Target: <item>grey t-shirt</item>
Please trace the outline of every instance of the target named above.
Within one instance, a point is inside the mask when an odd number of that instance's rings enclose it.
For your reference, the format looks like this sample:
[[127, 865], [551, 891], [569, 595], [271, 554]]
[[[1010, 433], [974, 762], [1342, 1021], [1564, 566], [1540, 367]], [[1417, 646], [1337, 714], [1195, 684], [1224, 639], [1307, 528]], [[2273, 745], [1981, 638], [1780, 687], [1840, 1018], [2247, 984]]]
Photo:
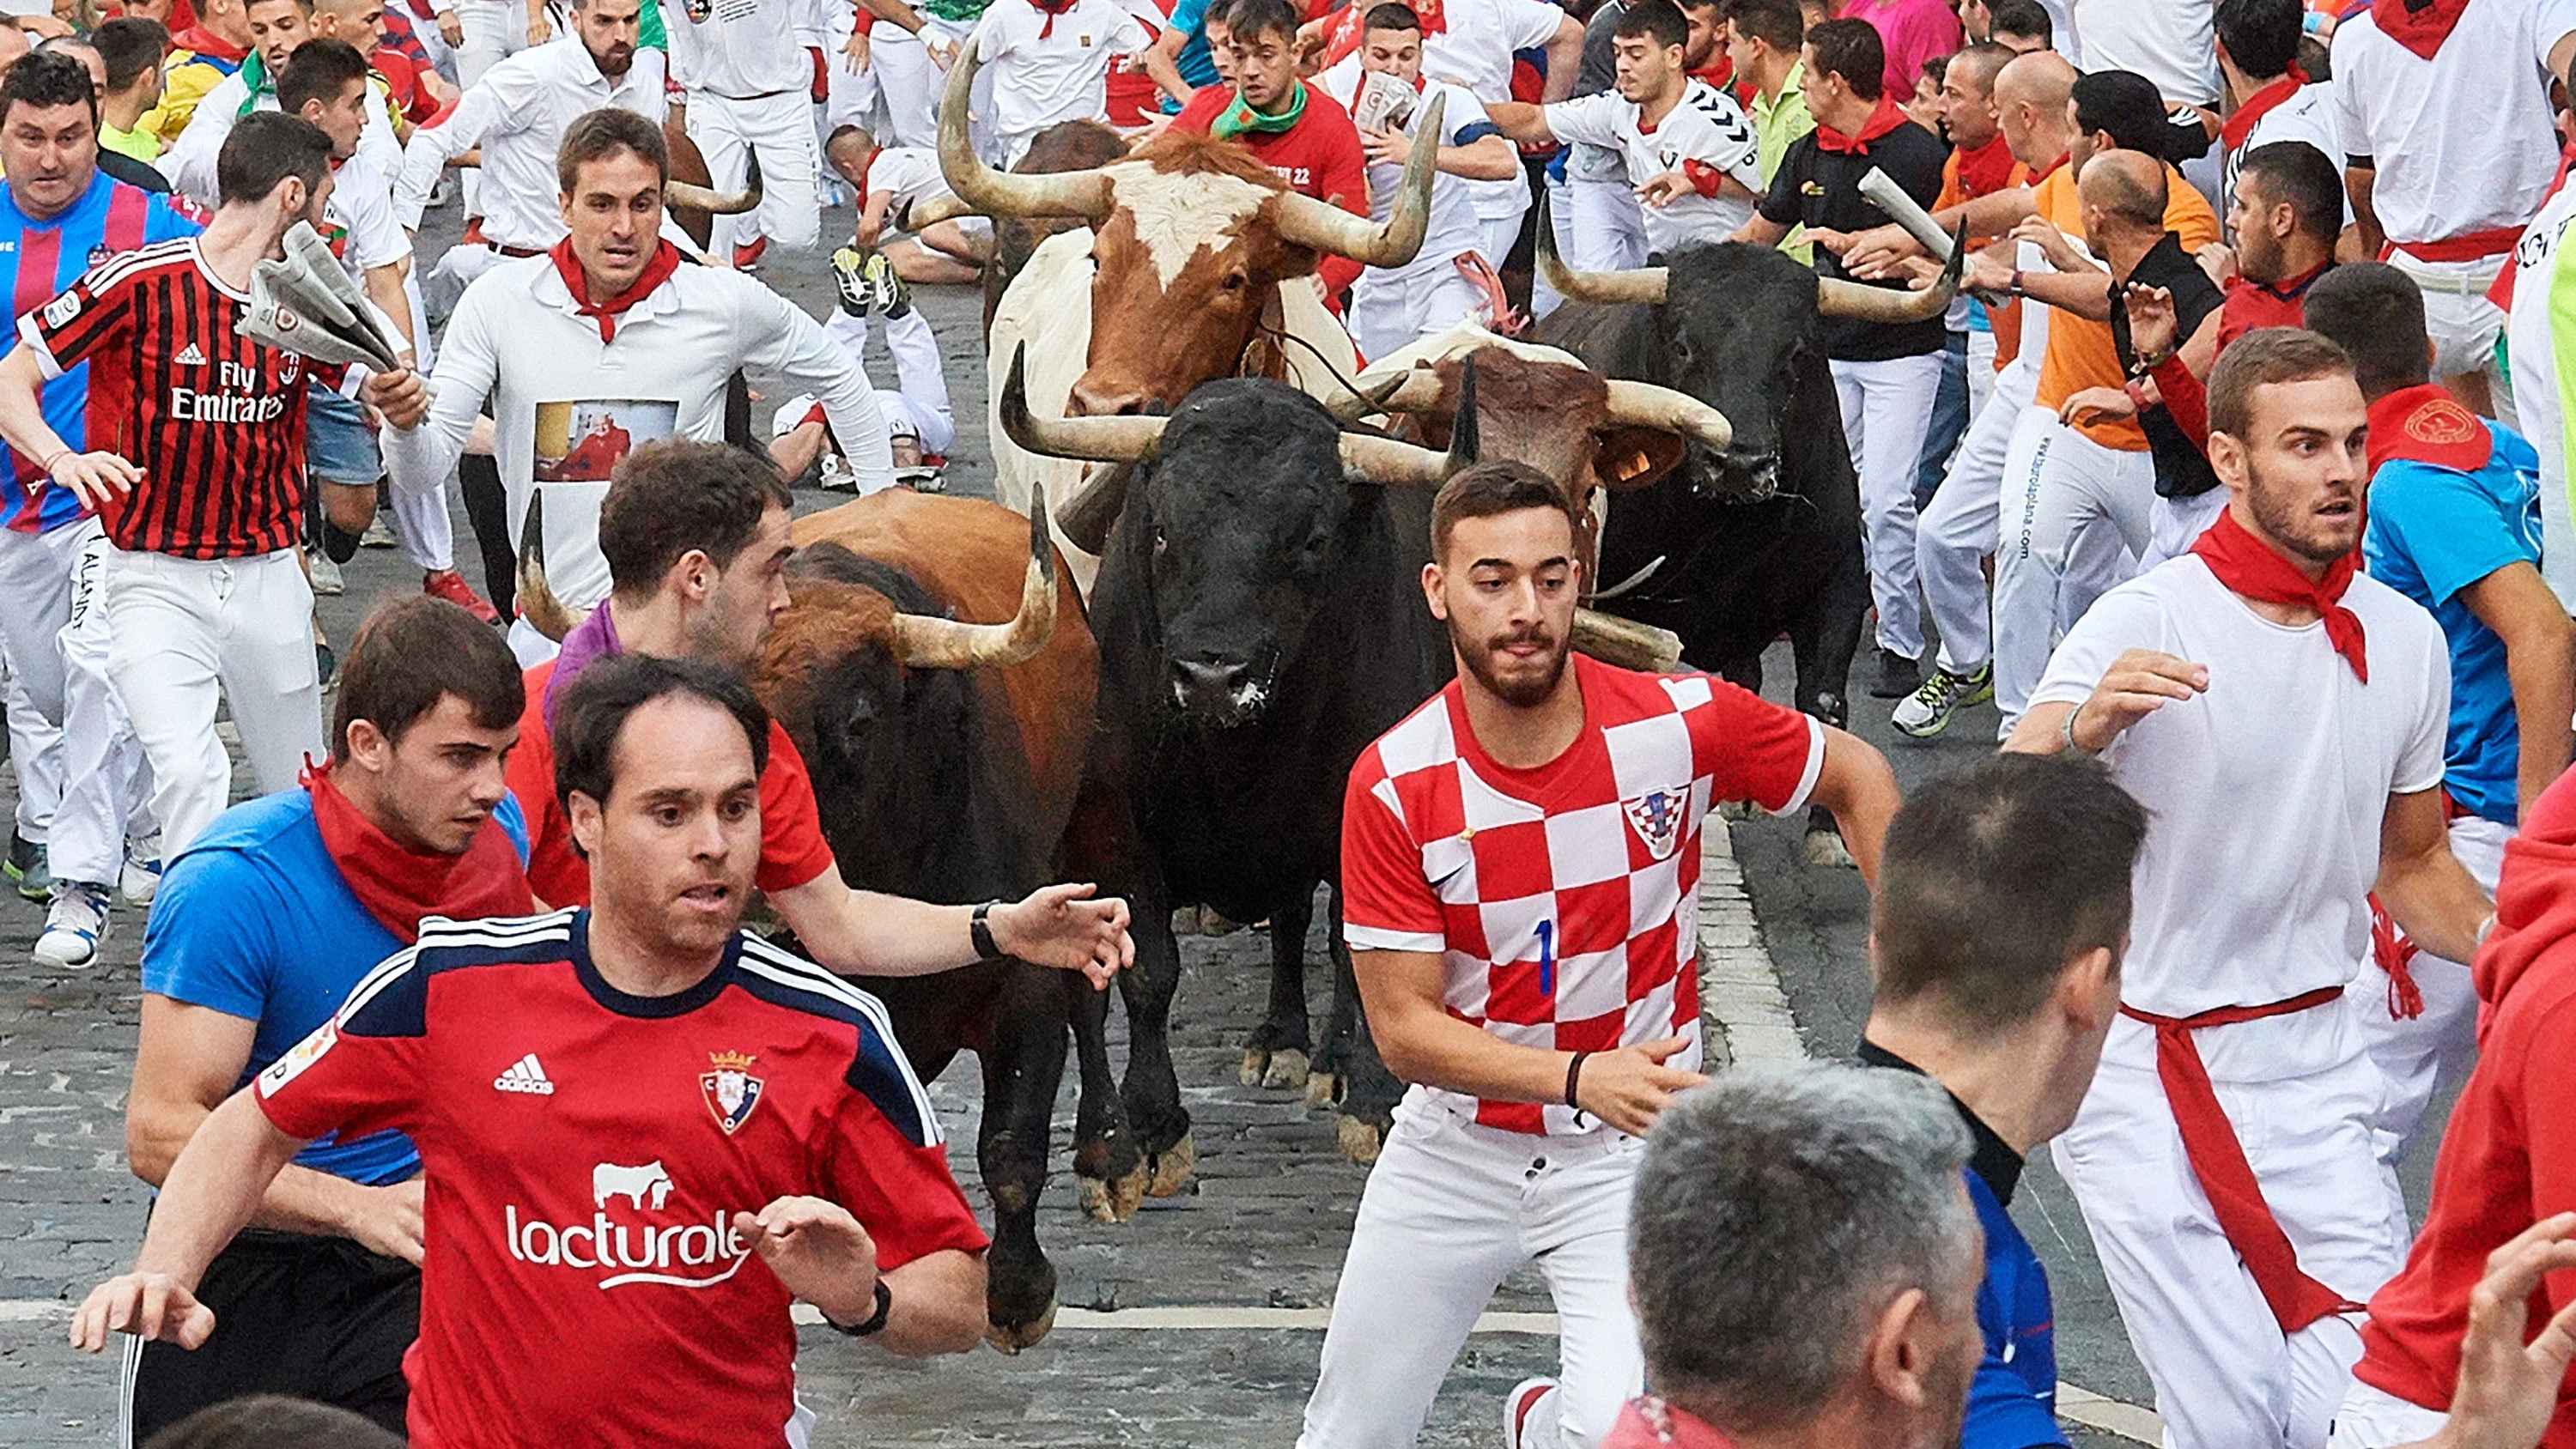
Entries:
[[[1615, 82], [1613, 32], [1626, 10], [1625, 0], [1605, 0], [1586, 22], [1578, 78], [1571, 98], [1585, 96], [1609, 90]], [[1571, 145], [1565, 171], [1569, 180], [1596, 181], [1618, 181], [1624, 179], [1624, 167], [1618, 150], [1582, 143]]]

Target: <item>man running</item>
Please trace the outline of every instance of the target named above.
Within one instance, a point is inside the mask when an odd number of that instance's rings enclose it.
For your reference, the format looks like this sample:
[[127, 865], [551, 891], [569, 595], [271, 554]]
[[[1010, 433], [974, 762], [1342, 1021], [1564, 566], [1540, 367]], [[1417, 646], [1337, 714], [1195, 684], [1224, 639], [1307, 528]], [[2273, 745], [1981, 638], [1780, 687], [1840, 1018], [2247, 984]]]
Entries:
[[2176, 1449], [2320, 1446], [2359, 1351], [2359, 1305], [2400, 1267], [2408, 1234], [2402, 1195], [2373, 1138], [2386, 1086], [2344, 990], [2369, 949], [2369, 892], [2430, 952], [2465, 961], [2491, 920], [2489, 900], [2449, 851], [2439, 796], [2450, 669], [2438, 625], [2391, 587], [2356, 571], [2368, 416], [2347, 355], [2312, 332], [2268, 328], [2232, 346], [2210, 377], [2211, 463], [2230, 493], [2229, 506], [2194, 549], [2105, 594], [2065, 637], [2007, 748], [2097, 754], [2157, 821], [2140, 864], [2122, 1010], [2081, 1113], [2052, 1151], [2082, 1210]]
[[1503, 1277], [1535, 1258], [1544, 1264], [1562, 1325], [1563, 1379], [1531, 1379], [1512, 1390], [1504, 1410], [1508, 1446], [1593, 1445], [1640, 1386], [1644, 1365], [1626, 1295], [1626, 1213], [1638, 1142], [1676, 1091], [1702, 1082], [1695, 960], [1700, 821], [1717, 801], [1750, 800], [1778, 814], [1818, 801], [1834, 812], [1867, 879], [1898, 790], [1885, 760], [1858, 739], [1712, 677], [1640, 675], [1567, 654], [1580, 578], [1574, 523], [1561, 489], [1520, 463], [1489, 463], [1463, 470], [1438, 493], [1423, 592], [1454, 643], [1458, 678], [1360, 755], [1346, 791], [1342, 860], [1346, 929], [1374, 1040], [1408, 1092], [1363, 1196], [1299, 1442], [1303, 1449], [1409, 1443], [1476, 1317]]

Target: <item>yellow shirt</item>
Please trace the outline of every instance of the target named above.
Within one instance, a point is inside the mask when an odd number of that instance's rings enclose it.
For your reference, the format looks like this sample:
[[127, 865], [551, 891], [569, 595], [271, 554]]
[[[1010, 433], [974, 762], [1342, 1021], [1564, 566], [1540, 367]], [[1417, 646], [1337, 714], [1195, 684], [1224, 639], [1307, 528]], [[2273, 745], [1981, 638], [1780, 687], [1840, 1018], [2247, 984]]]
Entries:
[[[2120, 388], [2126, 382], [2108, 322], [2086, 319], [2060, 308], [2051, 313], [2035, 401], [2053, 410], [2074, 394], [2092, 387]], [[2169, 196], [2163, 223], [2189, 253], [2219, 239], [2218, 219], [2203, 196], [2169, 165], [2165, 168]], [[2071, 239], [2084, 241], [2081, 206], [2073, 166], [2061, 166], [2040, 183], [2034, 195], [2035, 209]], [[2147, 439], [2134, 419], [2116, 418], [2077, 423], [2077, 430], [2093, 442], [2118, 451], [2146, 452]]]
[[145, 125], [149, 112], [139, 119], [134, 130], [120, 130], [102, 122], [98, 135], [99, 145], [148, 164], [156, 160], [161, 150], [160, 138]]
[[138, 118], [136, 130], [152, 132], [164, 148], [176, 142], [202, 98], [233, 72], [187, 50], [175, 50], [165, 59], [162, 101]]

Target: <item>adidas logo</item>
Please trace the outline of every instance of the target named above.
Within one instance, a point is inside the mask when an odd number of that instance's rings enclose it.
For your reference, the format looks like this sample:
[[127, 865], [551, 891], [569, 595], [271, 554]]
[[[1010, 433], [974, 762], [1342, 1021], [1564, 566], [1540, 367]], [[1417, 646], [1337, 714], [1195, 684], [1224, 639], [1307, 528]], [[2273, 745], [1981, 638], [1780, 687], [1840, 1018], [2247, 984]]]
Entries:
[[535, 1055], [531, 1052], [512, 1065], [494, 1080], [493, 1086], [500, 1091], [548, 1096], [554, 1094], [555, 1086], [545, 1075]]
[[206, 366], [206, 358], [197, 345], [192, 342], [184, 346], [174, 359], [178, 365], [191, 366]]

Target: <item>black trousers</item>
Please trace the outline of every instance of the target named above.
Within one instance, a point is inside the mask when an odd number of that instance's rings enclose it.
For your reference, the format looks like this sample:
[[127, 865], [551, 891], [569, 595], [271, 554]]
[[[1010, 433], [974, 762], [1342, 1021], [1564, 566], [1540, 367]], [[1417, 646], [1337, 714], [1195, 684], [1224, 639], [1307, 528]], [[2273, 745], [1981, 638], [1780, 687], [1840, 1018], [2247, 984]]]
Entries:
[[357, 1412], [397, 1434], [404, 1433], [408, 1393], [402, 1358], [417, 1336], [421, 1277], [416, 1266], [372, 1253], [350, 1240], [248, 1229], [211, 1263], [195, 1295], [216, 1314], [217, 1324], [207, 1343], [192, 1352], [171, 1343], [127, 1339], [122, 1373], [123, 1445], [140, 1446], [152, 1433], [207, 1405], [258, 1393], [279, 1393], [328, 1403]]

